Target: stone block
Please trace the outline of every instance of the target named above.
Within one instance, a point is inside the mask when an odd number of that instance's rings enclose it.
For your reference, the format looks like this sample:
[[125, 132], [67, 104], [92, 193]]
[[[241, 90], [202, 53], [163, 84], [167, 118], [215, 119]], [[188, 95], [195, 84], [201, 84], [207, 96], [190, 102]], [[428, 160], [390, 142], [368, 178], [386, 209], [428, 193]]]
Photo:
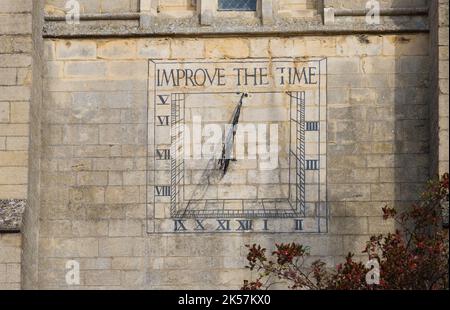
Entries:
[[148, 263], [146, 262], [147, 258], [139, 257], [114, 257], [113, 259], [112, 257], [111, 269], [120, 270], [142, 270]]
[[71, 258], [86, 257], [99, 257], [99, 243], [98, 239], [92, 238], [41, 238], [41, 247], [40, 251], [44, 256], [53, 257]]
[[373, 235], [374, 234], [382, 234], [391, 233], [395, 232], [396, 227], [396, 223], [392, 220], [384, 220], [383, 217], [369, 217], [368, 219], [368, 223], [369, 231], [368, 229], [369, 234]]
[[359, 235], [368, 233], [368, 221], [366, 217], [336, 217], [330, 220], [330, 233], [340, 235]]
[[16, 263], [20, 262], [20, 255], [21, 251], [20, 247], [2, 247], [2, 251], [0, 251], [0, 264], [5, 263]]
[[80, 260], [79, 258], [80, 266], [81, 270], [107, 270], [111, 269], [112, 265], [112, 259], [110, 258], [81, 258]]
[[0, 54], [0, 67], [5, 68], [6, 68], [30, 67], [32, 59], [30, 55], [24, 54]]
[[327, 70], [328, 74], [342, 74], [342, 72], [351, 73], [360, 73], [360, 61], [358, 57], [329, 57], [328, 60], [328, 66]]
[[88, 171], [84, 172], [79, 172], [77, 178], [77, 184], [80, 185], [106, 185], [108, 184], [107, 179], [107, 172], [97, 172]]
[[117, 286], [121, 284], [121, 271], [115, 270], [87, 270], [82, 272], [83, 281], [84, 285], [91, 286]]
[[118, 13], [131, 12], [131, 9], [130, 5], [132, 1], [128, 0], [124, 1], [125, 0], [109, 0], [107, 1], [101, 1], [101, 10], [102, 12], [113, 13]]
[[133, 256], [133, 241], [129, 238], [119, 237], [121, 238], [103, 238], [99, 240], [99, 257], [113, 257]]
[[0, 102], [0, 123], [9, 123], [10, 121], [10, 103], [8, 102]]
[[40, 235], [44, 237], [50, 237], [54, 236], [63, 237], [71, 237], [73, 236], [72, 231], [72, 223], [68, 220], [45, 220], [40, 223]]
[[250, 49], [250, 57], [260, 58], [263, 57], [268, 57], [270, 56], [269, 49], [269, 39], [267, 38], [251, 38], [249, 39]]
[[98, 57], [104, 59], [132, 59], [136, 57], [137, 47], [136, 42], [132, 40], [116, 40], [103, 42], [98, 43]]
[[2, 151], [6, 150], [6, 137], [0, 137], [0, 150]]
[[143, 229], [143, 225], [142, 221], [138, 220], [124, 219], [126, 220], [111, 220], [109, 224], [109, 236], [114, 237], [140, 236], [142, 236]]
[[95, 59], [97, 56], [97, 46], [94, 41], [82, 40], [77, 40], [63, 41], [56, 41], [56, 58], [59, 59]]
[[356, 35], [354, 36], [341, 36], [336, 39], [336, 54], [339, 56], [374, 56], [381, 55], [383, 48], [383, 44], [382, 38], [377, 36]]
[[122, 284], [124, 287], [128, 287], [138, 289], [142, 289], [146, 287], [147, 277], [145, 273], [141, 271], [122, 271]]
[[85, 237], [96, 237], [107, 236], [108, 234], [108, 221], [90, 221], [76, 220], [72, 222], [72, 231], [74, 236]]
[[245, 58], [249, 57], [249, 53], [250, 51], [249, 47], [249, 43], [247, 39], [241, 39], [236, 38], [225, 41], [222, 39], [209, 39], [205, 41], [205, 57], [210, 58]]
[[1, 167], [0, 165], [0, 185], [27, 184], [28, 176], [28, 169], [25, 167]]
[[382, 39], [382, 48], [383, 54], [389, 56], [394, 55], [415, 56], [428, 55], [428, 36], [422, 34], [420, 35], [400, 35], [384, 36]]
[[171, 42], [171, 59], [182, 59], [203, 58], [205, 55], [205, 46], [203, 40], [189, 39], [173, 39]]
[[370, 184], [363, 184], [359, 185], [355, 184], [330, 184], [329, 189], [329, 199], [332, 201], [370, 201]]
[[139, 201], [139, 187], [133, 186], [126, 186], [122, 187], [114, 186], [108, 186], [106, 190], [106, 202], [109, 203], [138, 203]]
[[25, 101], [30, 100], [30, 96], [31, 92], [29, 87], [21, 86], [0, 86], [0, 101], [5, 101], [13, 99], [16, 100], [21, 101]]
[[[0, 86], [6, 86], [15, 85], [16, 83], [16, 76], [17, 78], [16, 69], [14, 68], [0, 68]], [[1, 115], [1, 111], [0, 113]]]
[[23, 151], [0, 151], [0, 162], [2, 166], [19, 166], [26, 167], [28, 164], [28, 153]]
[[32, 29], [31, 28], [31, 14], [2, 14], [0, 21], [0, 28], [2, 34], [14, 35], [18, 35], [31, 34]]
[[32, 0], [5, 0], [0, 3], [0, 14], [15, 13], [20, 13], [31, 12], [32, 6]]
[[100, 140], [100, 144], [117, 145], [125, 144], [138, 143], [140, 137], [139, 133], [143, 134], [142, 130], [142, 126], [140, 126], [129, 124], [112, 124], [110, 125], [100, 125], [99, 130]]
[[363, 57], [361, 60], [362, 72], [369, 74], [390, 73], [395, 73], [398, 69], [399, 65], [395, 57]]
[[292, 57], [296, 56], [296, 51], [294, 47], [294, 40], [289, 38], [271, 38], [269, 42], [269, 52], [272, 57]]
[[64, 127], [63, 134], [63, 144], [73, 144], [77, 145], [82, 144], [98, 144], [99, 140], [98, 128], [97, 126], [83, 125], [69, 125]]
[[146, 180], [147, 182], [146, 176], [146, 172], [144, 171], [127, 171], [123, 173], [123, 185], [127, 186], [140, 185], [146, 185]]
[[11, 122], [14, 123], [28, 123], [29, 121], [29, 106], [30, 106], [29, 102], [11, 102], [10, 108], [11, 110]]
[[32, 40], [30, 36], [26, 36], [20, 37], [15, 36], [13, 41], [11, 45], [12, 45], [12, 51], [15, 53], [27, 53], [31, 54], [32, 50]]
[[167, 39], [142, 39], [137, 42], [137, 51], [138, 57], [142, 58], [157, 59], [166, 59], [170, 57], [170, 41]]
[[0, 199], [10, 199], [14, 198], [19, 199], [25, 199], [27, 196], [27, 185], [23, 184], [25, 185], [0, 185]]
[[6, 265], [6, 282], [13, 283], [20, 283], [21, 279], [21, 265], [18, 263], [12, 263]]
[[108, 74], [109, 78], [116, 79], [121, 79], [138, 78], [147, 79], [148, 75], [148, 65], [147, 61], [138, 61], [134, 60], [132, 61], [116, 61], [108, 63]]
[[133, 169], [134, 165], [133, 159], [129, 158], [97, 158], [93, 159], [93, 166], [94, 170], [105, 171], [125, 171]]
[[97, 78], [106, 77], [106, 72], [107, 68], [105, 62], [97, 61], [77, 61], [73, 62], [66, 62], [64, 68], [64, 74], [66, 77], [91, 78]]

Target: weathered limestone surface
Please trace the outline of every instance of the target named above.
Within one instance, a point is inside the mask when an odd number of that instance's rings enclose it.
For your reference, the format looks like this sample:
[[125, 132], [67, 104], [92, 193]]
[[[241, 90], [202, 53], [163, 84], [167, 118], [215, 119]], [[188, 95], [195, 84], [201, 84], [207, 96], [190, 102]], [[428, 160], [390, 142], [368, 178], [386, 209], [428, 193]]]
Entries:
[[6, 234], [0, 234], [0, 290], [15, 290], [21, 288], [21, 237], [20, 233]]
[[431, 76], [431, 92], [432, 96], [431, 107], [431, 119], [432, 159], [431, 171], [432, 175], [442, 174], [449, 171], [449, 156], [448, 149], [449, 135], [448, 130], [449, 118], [449, 82], [448, 78], [449, 58], [448, 25], [449, 27], [448, 14], [448, 0], [441, 0], [431, 2], [430, 11], [432, 15], [430, 17], [431, 23], [430, 50], [433, 57]]
[[[44, 288], [65, 288], [64, 268], [67, 258], [81, 261], [81, 286], [87, 288], [137, 287], [142, 288], [236, 288], [247, 274], [242, 268], [245, 260], [245, 244], [259, 242], [269, 247], [276, 241], [297, 241], [312, 246], [313, 257], [322, 257], [331, 265], [337, 263], [349, 251], [360, 252], [364, 240], [369, 234], [390, 231], [395, 224], [382, 221], [380, 208], [386, 204], [403, 205], [416, 198], [415, 194], [422, 186], [428, 175], [429, 163], [428, 155], [429, 143], [428, 106], [426, 100], [429, 62], [427, 34], [410, 35], [299, 37], [279, 38], [179, 39], [79, 40], [45, 40], [45, 49], [48, 55], [45, 64], [45, 99], [43, 103], [42, 195], [39, 264], [39, 287]], [[145, 63], [148, 57], [162, 55], [168, 59], [210, 59], [258, 57], [265, 51], [272, 57], [328, 57], [328, 194], [331, 213], [329, 234], [320, 235], [211, 235], [193, 236], [147, 235], [145, 217], [146, 96], [147, 84]]]
[[30, 100], [31, 96], [31, 53], [32, 49], [31, 28], [31, 22], [32, 0], [1, 0], [0, 5], [0, 289], [17, 289], [21, 287], [20, 281], [21, 275], [21, 234], [15, 233], [21, 228], [22, 216], [26, 203], [28, 178], [28, 148], [29, 134], [28, 129]]
[[[160, 17], [147, 28], [139, 27], [139, 20], [87, 21], [76, 27], [55, 21], [43, 23], [42, 14], [63, 16], [65, 1], [0, 0], [0, 201], [9, 206], [27, 204], [21, 234], [0, 234], [0, 289], [18, 288], [99, 289], [128, 288], [162, 289], [167, 288], [190, 289], [239, 288], [243, 279], [251, 277], [245, 269], [246, 244], [259, 243], [271, 250], [275, 242], [300, 242], [311, 247], [311, 260], [321, 258], [334, 267], [349, 251], [360, 253], [369, 235], [390, 231], [395, 228], [394, 223], [382, 221], [381, 208], [387, 204], [402, 207], [414, 200], [429, 176], [448, 170], [448, 0], [432, 0], [431, 17], [429, 23], [426, 16], [383, 16], [381, 25], [365, 25], [363, 16], [340, 16], [335, 24], [324, 26], [317, 3], [307, 0], [275, 0], [273, 23], [262, 23], [257, 13], [246, 13], [245, 23], [234, 13], [224, 13], [210, 25], [201, 26], [192, 1], [158, 1], [157, 11]], [[326, 234], [244, 234], [163, 235], [147, 234], [146, 209], [148, 59], [188, 60], [254, 59], [275, 57], [326, 57], [328, 62], [327, 93], [327, 165], [329, 228]], [[114, 14], [139, 12], [139, 0], [79, 0], [83, 14], [102, 13]], [[268, 195], [275, 194], [262, 186], [271, 176], [250, 170], [242, 174], [242, 189], [250, 194], [257, 189]], [[80, 286], [68, 286], [65, 280], [67, 260], [77, 260], [81, 265]], [[429, 4], [426, 0], [381, 0], [382, 8], [424, 8]], [[364, 9], [365, 1], [325, 0], [325, 6], [343, 10]], [[5, 218], [4, 214], [16, 214], [17, 208], [0, 210], [0, 231], [17, 220]], [[283, 114], [288, 112], [279, 107], [265, 110], [269, 114]], [[286, 173], [271, 178], [285, 182]], [[255, 116], [243, 115], [250, 120]]]
[[27, 186], [28, 148], [28, 142], [29, 136], [28, 131], [30, 91], [31, 83], [31, 0], [3, 0], [0, 4], [0, 200], [11, 199], [26, 199]]

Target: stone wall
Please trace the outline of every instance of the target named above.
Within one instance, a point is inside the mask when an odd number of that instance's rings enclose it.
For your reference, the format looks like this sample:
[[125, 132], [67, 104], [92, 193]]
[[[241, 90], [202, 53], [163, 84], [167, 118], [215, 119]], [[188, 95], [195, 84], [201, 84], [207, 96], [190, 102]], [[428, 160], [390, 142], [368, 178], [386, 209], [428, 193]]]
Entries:
[[[243, 268], [246, 252], [244, 245], [255, 242], [271, 247], [274, 242], [298, 241], [312, 246], [312, 259], [322, 257], [333, 267], [349, 251], [359, 253], [368, 235], [393, 230], [393, 223], [382, 221], [381, 208], [384, 204], [403, 205], [413, 200], [427, 178], [429, 166], [428, 154], [429, 144], [428, 103], [426, 98], [429, 62], [427, 33], [406, 35], [332, 36], [321, 37], [196, 39], [46, 40], [47, 59], [45, 63], [43, 129], [41, 196], [41, 216], [38, 284], [40, 288], [64, 288], [65, 262], [71, 258], [81, 262], [81, 288], [237, 288], [247, 273]], [[147, 235], [146, 228], [145, 132], [146, 126], [147, 58], [196, 59], [251, 58], [269, 55], [273, 57], [328, 57], [328, 195], [330, 211], [329, 234], [271, 235]]]
[[1, 0], [0, 5], [0, 200], [11, 199], [26, 199], [27, 194], [28, 138], [29, 140], [28, 125], [29, 120], [28, 116], [30, 96], [31, 78], [31, 0]]
[[19, 233], [9, 234], [0, 234], [0, 290], [20, 289], [21, 285], [21, 236]]
[[[212, 25], [201, 26], [197, 18], [178, 21], [174, 18], [195, 16], [198, 11], [191, 1], [158, 1], [159, 23], [139, 27], [139, 19], [121, 20], [84, 21], [76, 27], [54, 19], [44, 23], [43, 15], [63, 15], [64, 1], [0, 0], [0, 208], [0, 230], [18, 231], [16, 206], [27, 205], [21, 234], [0, 234], [0, 288], [47, 288], [70, 289], [136, 288], [156, 289], [167, 288], [190, 289], [239, 288], [243, 279], [251, 277], [245, 269], [246, 244], [259, 243], [271, 249], [275, 242], [300, 242], [311, 247], [311, 260], [321, 258], [334, 267], [349, 251], [360, 253], [369, 235], [394, 230], [395, 224], [382, 220], [381, 207], [387, 204], [402, 207], [414, 200], [430, 175], [448, 170], [448, 0], [432, 1], [429, 35], [426, 16], [384, 16], [381, 26], [366, 26], [363, 16], [349, 16], [342, 10], [335, 24], [324, 25], [318, 15], [321, 7], [314, 1], [276, 1], [277, 16], [275, 25], [253, 18], [259, 14], [218, 14]], [[173, 61], [254, 61], [262, 58], [271, 60], [288, 58], [300, 62], [310, 58], [327, 58], [327, 190], [329, 218], [326, 234], [296, 233], [148, 234], [148, 149], [155, 147], [145, 139], [153, 127], [149, 126], [149, 58]], [[83, 14], [139, 12], [139, 0], [80, 1]], [[80, 285], [70, 286], [65, 281], [67, 260], [76, 260], [81, 264]], [[385, 0], [381, 8], [425, 8], [429, 1]], [[325, 0], [324, 5], [338, 9], [363, 9], [366, 1], [347, 1]], [[249, 189], [262, 187], [257, 177], [241, 179]], [[283, 108], [267, 107], [267, 115], [288, 114]], [[238, 17], [232, 23], [221, 17]]]
[[21, 236], [19, 232], [22, 220], [22, 214], [26, 204], [28, 178], [29, 110], [31, 94], [32, 33], [31, 20], [32, 0], [1, 0], [0, 5], [0, 289], [20, 289]]

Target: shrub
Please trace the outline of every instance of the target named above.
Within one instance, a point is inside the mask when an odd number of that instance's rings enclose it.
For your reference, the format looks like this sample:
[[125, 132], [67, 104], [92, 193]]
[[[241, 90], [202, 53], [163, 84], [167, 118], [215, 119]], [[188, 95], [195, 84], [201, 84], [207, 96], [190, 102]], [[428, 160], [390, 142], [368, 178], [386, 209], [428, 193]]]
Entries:
[[354, 260], [354, 255], [350, 252], [343, 263], [330, 270], [323, 261], [318, 260], [313, 262], [309, 267], [304, 263], [309, 255], [309, 248], [299, 244], [275, 244], [276, 249], [269, 258], [266, 250], [257, 244], [247, 245], [249, 251], [247, 257], [249, 269], [258, 273], [255, 281], [245, 281], [242, 289], [249, 290], [267, 289], [278, 283], [286, 284], [290, 289], [302, 289], [369, 290], [384, 289], [388, 290], [411, 289], [448, 289], [448, 265], [449, 255], [448, 236], [446, 231], [442, 229], [441, 202], [448, 199], [449, 193], [449, 176], [446, 174], [439, 180], [429, 182], [427, 189], [422, 195], [420, 200], [405, 211], [399, 212], [393, 208], [386, 206], [382, 208], [384, 220], [394, 219], [399, 227], [395, 232], [371, 236], [362, 252], [367, 256], [368, 261], [377, 261], [379, 266], [379, 279], [378, 284], [368, 283], [365, 278], [374, 272], [362, 263]]

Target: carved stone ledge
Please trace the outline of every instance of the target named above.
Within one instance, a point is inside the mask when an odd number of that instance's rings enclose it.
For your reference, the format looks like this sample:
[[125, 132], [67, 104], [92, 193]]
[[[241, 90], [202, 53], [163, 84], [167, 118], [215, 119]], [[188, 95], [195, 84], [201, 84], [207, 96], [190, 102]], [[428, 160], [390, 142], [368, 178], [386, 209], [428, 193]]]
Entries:
[[196, 17], [188, 19], [176, 19], [154, 18], [146, 29], [136, 26], [112, 24], [113, 23], [100, 26], [82, 22], [78, 25], [68, 25], [63, 22], [48, 21], [44, 24], [43, 37], [50, 38], [123, 37], [181, 36], [192, 36], [196, 37], [218, 35], [247, 35], [251, 36], [274, 35], [304, 35], [370, 33], [396, 33], [429, 32], [428, 19], [406, 19], [399, 17], [387, 19], [378, 25], [370, 25], [366, 23], [333, 23], [324, 25], [322, 19], [319, 15], [317, 18], [307, 20], [297, 19], [276, 19], [273, 24], [267, 25], [261, 24], [260, 19], [250, 20], [239, 20], [218, 19], [208, 26], [199, 25]]
[[0, 200], [0, 232], [16, 232], [20, 231], [22, 223], [22, 216], [25, 209], [26, 204], [27, 204], [26, 200], [10, 199], [8, 200]]

